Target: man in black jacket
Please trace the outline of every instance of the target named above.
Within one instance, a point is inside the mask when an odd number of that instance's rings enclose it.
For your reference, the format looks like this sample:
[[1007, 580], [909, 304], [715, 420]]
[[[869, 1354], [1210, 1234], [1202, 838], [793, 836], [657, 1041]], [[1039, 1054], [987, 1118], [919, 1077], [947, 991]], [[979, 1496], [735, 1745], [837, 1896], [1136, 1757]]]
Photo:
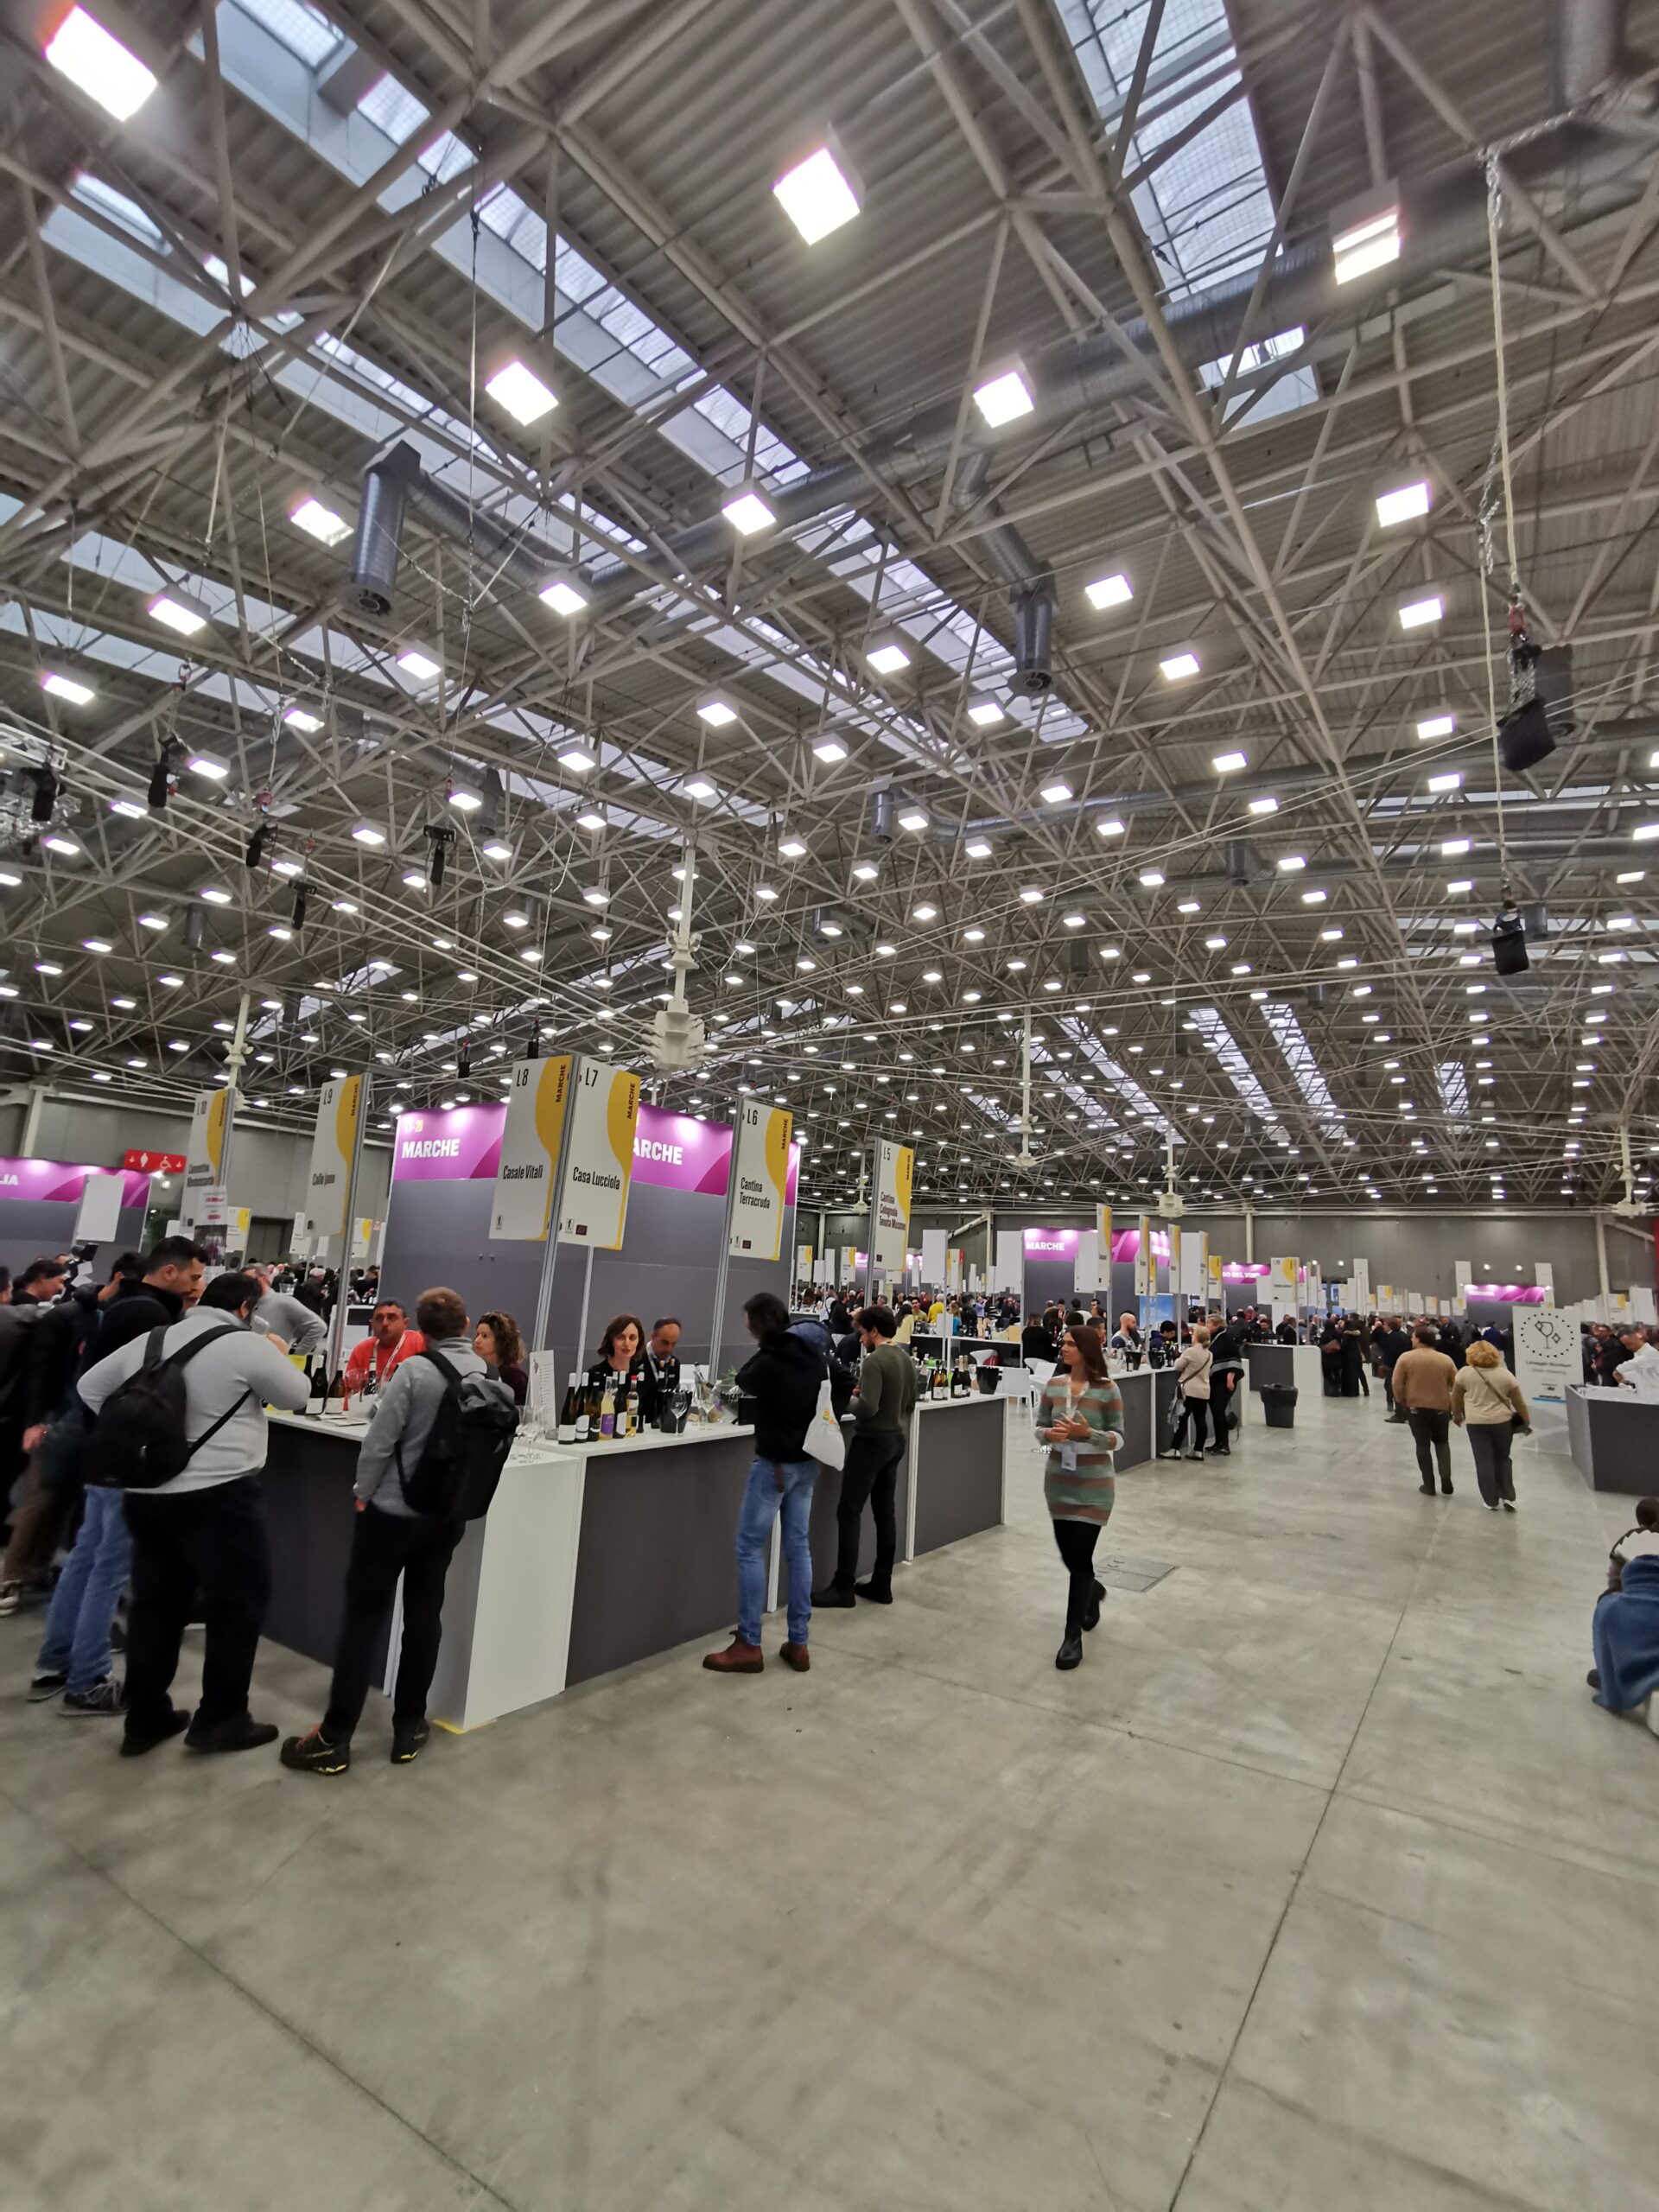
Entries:
[[1375, 1347], [1382, 1371], [1388, 1410], [1387, 1420], [1399, 1425], [1408, 1425], [1407, 1414], [1395, 1405], [1392, 1388], [1392, 1376], [1395, 1363], [1411, 1349], [1411, 1340], [1397, 1317], [1389, 1317], [1379, 1328], [1375, 1339]]
[[748, 1299], [743, 1310], [757, 1349], [737, 1376], [739, 1389], [756, 1401], [753, 1461], [740, 1512], [736, 1536], [740, 1603], [737, 1630], [728, 1648], [705, 1656], [704, 1668], [723, 1673], [759, 1673], [764, 1667], [760, 1630], [766, 1591], [766, 1552], [773, 1522], [782, 1514], [784, 1553], [789, 1575], [788, 1637], [779, 1656], [797, 1672], [807, 1671], [812, 1576], [809, 1523], [818, 1463], [804, 1448], [829, 1364], [818, 1347], [790, 1325], [788, 1310], [775, 1294], [762, 1292]]

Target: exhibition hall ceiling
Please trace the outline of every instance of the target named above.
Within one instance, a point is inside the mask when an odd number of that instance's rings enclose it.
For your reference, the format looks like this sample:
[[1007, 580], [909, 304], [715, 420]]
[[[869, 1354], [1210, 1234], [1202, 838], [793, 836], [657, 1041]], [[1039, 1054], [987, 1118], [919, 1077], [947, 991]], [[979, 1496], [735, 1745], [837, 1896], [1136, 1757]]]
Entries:
[[[5, 10], [0, 163], [9, 191], [0, 313], [0, 1084], [176, 1106], [225, 1076], [245, 994], [247, 1112], [298, 1126], [332, 1069], [370, 1068], [375, 1116], [499, 1090], [531, 1041], [637, 1066], [663, 1105], [726, 1118], [746, 1090], [795, 1109], [808, 1202], [856, 1199], [875, 1141], [913, 1142], [923, 1203], [1141, 1205], [1167, 1182], [1203, 1205], [1611, 1201], [1649, 1198], [1656, 1118], [1659, 563], [1659, 6], [1606, 0], [1268, 5], [1265, 0], [682, 0], [13, 4]], [[1498, 758], [1513, 588], [1548, 698], [1548, 750], [1526, 766]], [[688, 899], [700, 1065], [660, 1068], [652, 1037]], [[1492, 930], [1506, 910], [1523, 925], [1526, 969], [1497, 973]]]

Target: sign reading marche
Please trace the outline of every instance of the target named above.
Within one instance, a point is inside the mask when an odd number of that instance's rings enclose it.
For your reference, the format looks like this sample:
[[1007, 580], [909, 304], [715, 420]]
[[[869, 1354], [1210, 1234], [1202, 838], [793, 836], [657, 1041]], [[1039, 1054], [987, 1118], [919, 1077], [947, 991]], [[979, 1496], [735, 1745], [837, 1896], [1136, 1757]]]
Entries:
[[787, 1110], [772, 1108], [753, 1098], [741, 1100], [734, 1132], [728, 1220], [728, 1255], [776, 1261], [781, 1249], [793, 1117]]
[[328, 1080], [322, 1087], [317, 1113], [308, 1183], [306, 1219], [307, 1232], [314, 1236], [339, 1237], [346, 1233], [353, 1173], [367, 1097], [367, 1086], [361, 1074]]
[[569, 1054], [514, 1064], [496, 1173], [490, 1230], [491, 1240], [544, 1241], [552, 1213], [558, 1158], [569, 1102], [572, 1062]]
[[905, 1263], [911, 1205], [913, 1154], [911, 1148], [888, 1139], [879, 1143], [871, 1215], [873, 1267], [893, 1274], [901, 1272]]
[[580, 1061], [571, 1087], [570, 1117], [559, 1202], [557, 1242], [614, 1251], [621, 1247], [633, 1166], [634, 1143], [639, 1108], [639, 1080], [636, 1075], [583, 1057]]

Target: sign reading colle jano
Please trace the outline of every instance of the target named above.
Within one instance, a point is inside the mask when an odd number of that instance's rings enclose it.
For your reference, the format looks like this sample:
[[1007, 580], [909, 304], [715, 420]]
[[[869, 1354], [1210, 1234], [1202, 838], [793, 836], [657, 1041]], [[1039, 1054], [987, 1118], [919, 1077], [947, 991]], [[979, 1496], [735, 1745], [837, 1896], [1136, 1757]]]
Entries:
[[493, 1240], [545, 1241], [553, 1206], [556, 1173], [568, 1102], [571, 1073], [571, 1057], [564, 1054], [547, 1059], [527, 1059], [514, 1065], [499, 1151], [490, 1232]]
[[639, 1081], [636, 1074], [584, 1057], [578, 1064], [574, 1077], [558, 1214], [558, 1242], [609, 1250], [619, 1249], [622, 1243], [633, 1163], [633, 1150], [639, 1102]]
[[307, 1232], [314, 1236], [339, 1237], [346, 1232], [353, 1168], [366, 1097], [366, 1085], [361, 1074], [333, 1079], [324, 1084], [320, 1096], [308, 1182], [306, 1213]]
[[792, 1115], [751, 1098], [741, 1101], [733, 1145], [728, 1224], [728, 1255], [776, 1261], [781, 1247], [791, 1160]]
[[913, 1152], [907, 1147], [885, 1138], [879, 1143], [872, 1210], [873, 1236], [872, 1258], [874, 1268], [896, 1275], [904, 1268], [911, 1207]]

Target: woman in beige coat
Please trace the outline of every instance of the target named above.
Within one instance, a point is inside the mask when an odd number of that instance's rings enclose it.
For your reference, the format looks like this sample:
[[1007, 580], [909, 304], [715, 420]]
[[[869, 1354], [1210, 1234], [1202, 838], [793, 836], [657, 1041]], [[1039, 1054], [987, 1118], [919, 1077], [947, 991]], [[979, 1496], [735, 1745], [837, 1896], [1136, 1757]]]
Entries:
[[1497, 1347], [1479, 1338], [1467, 1348], [1467, 1364], [1459, 1369], [1452, 1388], [1452, 1420], [1467, 1430], [1482, 1499], [1489, 1511], [1516, 1510], [1511, 1465], [1511, 1444], [1516, 1421], [1525, 1433], [1530, 1433], [1529, 1412], [1517, 1381], [1505, 1365]]

